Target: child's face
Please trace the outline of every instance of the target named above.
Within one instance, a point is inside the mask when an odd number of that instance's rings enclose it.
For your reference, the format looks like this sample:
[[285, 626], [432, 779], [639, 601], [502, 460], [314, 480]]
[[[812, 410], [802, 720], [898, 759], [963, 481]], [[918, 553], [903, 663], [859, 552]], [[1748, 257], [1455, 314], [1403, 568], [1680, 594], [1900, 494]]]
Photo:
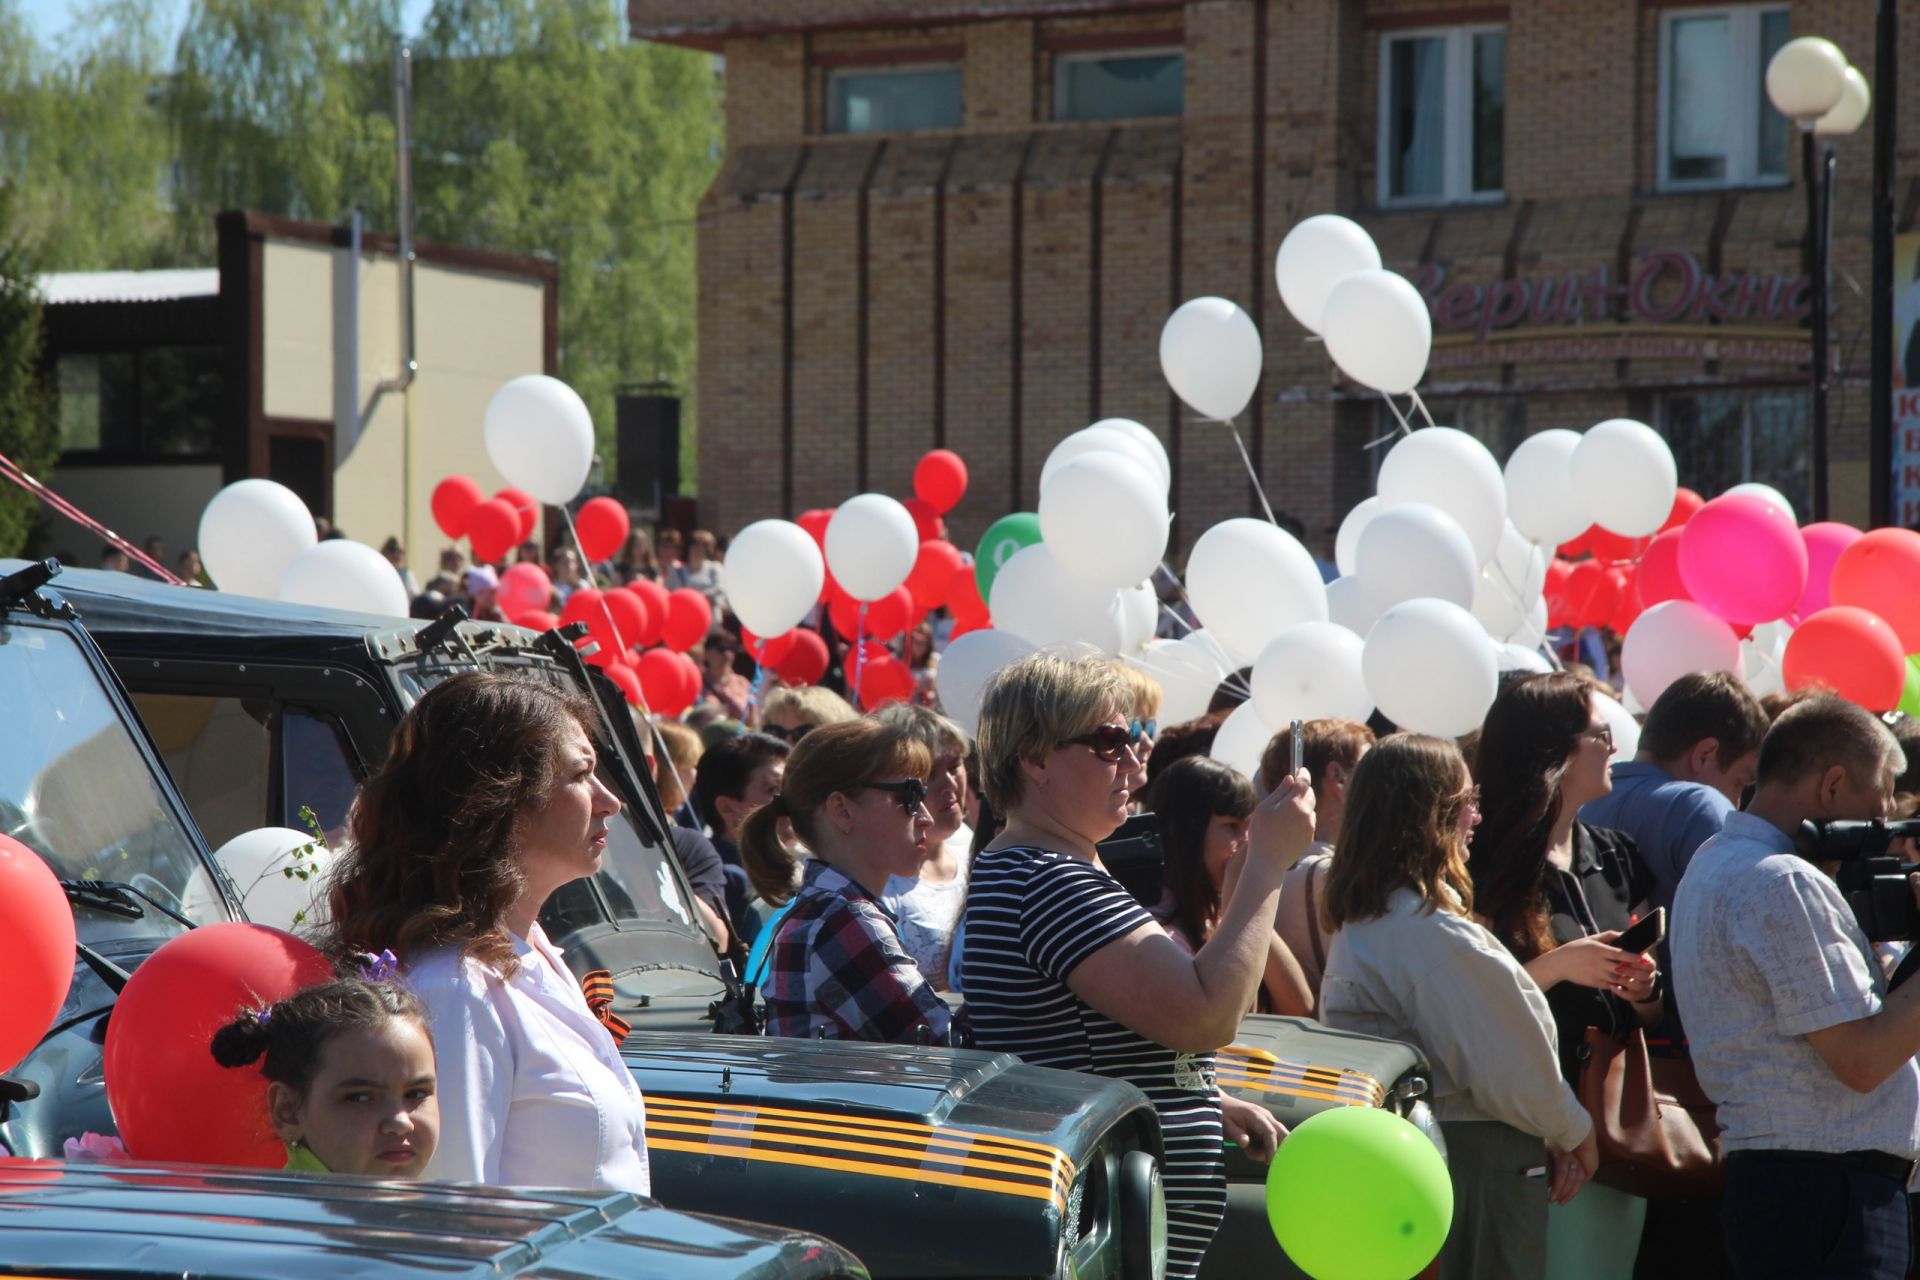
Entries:
[[350, 1028], [335, 1035], [323, 1048], [318, 1068], [304, 1099], [288, 1086], [277, 1082], [270, 1087], [269, 1104], [276, 1130], [283, 1141], [303, 1140], [316, 1157], [333, 1172], [396, 1178], [421, 1177], [435, 1149], [439, 1128], [433, 1047], [426, 1029], [410, 1018], [393, 1018], [378, 1028]]

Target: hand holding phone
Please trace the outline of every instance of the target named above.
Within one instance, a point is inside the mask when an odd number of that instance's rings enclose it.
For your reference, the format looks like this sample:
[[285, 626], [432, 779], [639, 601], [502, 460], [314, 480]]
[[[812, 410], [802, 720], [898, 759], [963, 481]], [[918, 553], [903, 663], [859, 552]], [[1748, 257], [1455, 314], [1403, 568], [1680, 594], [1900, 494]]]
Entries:
[[1297, 718], [1290, 722], [1290, 761], [1289, 774], [1298, 774], [1304, 763], [1304, 741], [1303, 722]]
[[1644, 955], [1662, 942], [1666, 935], [1666, 911], [1664, 907], [1655, 907], [1652, 911], [1613, 940], [1612, 945], [1620, 950]]

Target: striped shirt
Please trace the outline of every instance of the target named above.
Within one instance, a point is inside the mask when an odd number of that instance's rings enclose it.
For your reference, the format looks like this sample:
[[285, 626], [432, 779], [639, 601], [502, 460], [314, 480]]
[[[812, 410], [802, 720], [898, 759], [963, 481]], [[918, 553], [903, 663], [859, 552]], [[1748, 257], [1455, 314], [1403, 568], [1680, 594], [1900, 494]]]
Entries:
[[1086, 1072], [1134, 1084], [1146, 1094], [1159, 1116], [1164, 1136], [1163, 1178], [1167, 1197], [1170, 1277], [1194, 1277], [1226, 1208], [1221, 1108], [1214, 1082], [1214, 1054], [1180, 1054], [1145, 1038], [1084, 1004], [1066, 984], [1071, 973], [1086, 958], [1153, 919], [1106, 871], [1071, 856], [1029, 847], [981, 851], [974, 864], [963, 921], [967, 945], [957, 959], [977, 1046], [1014, 1053], [1029, 1064]]

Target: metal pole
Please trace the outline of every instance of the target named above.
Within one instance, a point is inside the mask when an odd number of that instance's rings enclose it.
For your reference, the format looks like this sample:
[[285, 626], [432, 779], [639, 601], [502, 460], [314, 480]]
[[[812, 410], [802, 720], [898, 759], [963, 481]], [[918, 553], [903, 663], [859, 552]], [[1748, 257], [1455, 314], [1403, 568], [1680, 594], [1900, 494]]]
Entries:
[[1870, 502], [1871, 526], [1878, 527], [1894, 522], [1893, 496], [1893, 295], [1894, 209], [1892, 192], [1897, 115], [1897, 87], [1899, 74], [1897, 0], [1877, 0], [1873, 122], [1874, 132], [1872, 190], [1873, 214], [1872, 274], [1869, 302], [1872, 335], [1869, 446]]
[[1813, 130], [1807, 126], [1802, 135], [1803, 182], [1807, 192], [1812, 284], [1811, 349], [1812, 377], [1812, 502], [1815, 521], [1826, 521], [1828, 510], [1828, 417], [1827, 413], [1829, 300], [1828, 277], [1829, 246], [1824, 194], [1827, 185], [1821, 182], [1816, 158], [1818, 146]]

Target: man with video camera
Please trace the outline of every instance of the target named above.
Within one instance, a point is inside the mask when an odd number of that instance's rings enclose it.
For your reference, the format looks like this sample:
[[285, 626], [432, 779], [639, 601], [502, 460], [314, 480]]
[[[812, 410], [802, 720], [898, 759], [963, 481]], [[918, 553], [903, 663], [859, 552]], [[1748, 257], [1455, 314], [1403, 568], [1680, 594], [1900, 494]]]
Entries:
[[[1717, 1104], [1728, 1178], [1721, 1219], [1735, 1271], [1742, 1277], [1869, 1277], [1902, 1280], [1911, 1255], [1906, 1188], [1920, 1142], [1920, 982], [1904, 986], [1890, 995], [1864, 932], [1833, 879], [1796, 850], [1802, 823], [1875, 819], [1884, 816], [1904, 756], [1883, 722], [1855, 704], [1824, 696], [1788, 708], [1761, 745], [1754, 799], [1695, 854], [1678, 888], [1671, 931], [1673, 979], [1685, 1016], [1700, 1084]], [[1920, 904], [1920, 874], [1908, 886]]]

